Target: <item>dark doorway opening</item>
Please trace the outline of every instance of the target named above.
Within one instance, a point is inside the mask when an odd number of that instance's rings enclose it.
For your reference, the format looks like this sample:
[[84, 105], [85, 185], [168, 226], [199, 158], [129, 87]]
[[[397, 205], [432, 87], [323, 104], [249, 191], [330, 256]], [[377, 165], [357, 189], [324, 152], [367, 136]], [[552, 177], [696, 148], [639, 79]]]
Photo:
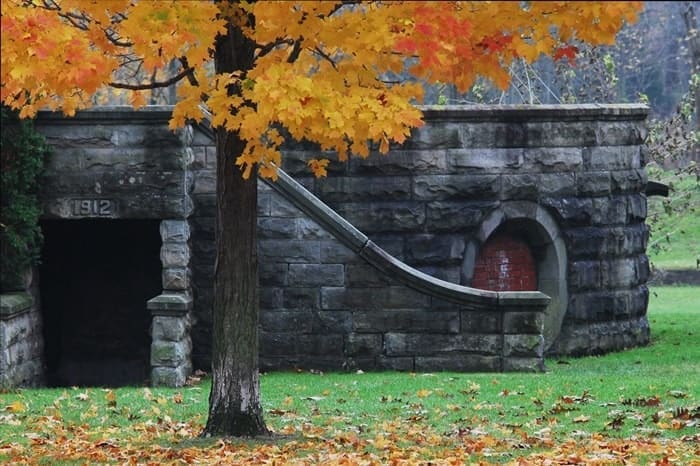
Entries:
[[144, 384], [148, 378], [150, 363], [150, 315], [146, 308], [146, 301], [161, 292], [160, 233], [158, 220], [53, 220], [41, 222], [45, 238], [40, 269], [41, 306], [44, 322], [44, 338], [47, 369], [47, 382], [49, 386], [119, 386]]

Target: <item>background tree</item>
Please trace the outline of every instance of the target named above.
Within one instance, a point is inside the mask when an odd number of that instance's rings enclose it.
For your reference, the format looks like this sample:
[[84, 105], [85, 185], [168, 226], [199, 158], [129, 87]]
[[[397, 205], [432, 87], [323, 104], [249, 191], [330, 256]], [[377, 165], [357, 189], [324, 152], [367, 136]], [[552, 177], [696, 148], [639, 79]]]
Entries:
[[[132, 92], [130, 101], [136, 108], [146, 101], [145, 92], [180, 82], [170, 127], [181, 127], [188, 119], [202, 120], [205, 103], [216, 131], [217, 163], [217, 213], [212, 385], [206, 434], [255, 435], [267, 432], [261, 413], [257, 361], [257, 328], [256, 173], [274, 179], [281, 157], [282, 134], [318, 143], [321, 151], [335, 153], [341, 161], [352, 155], [367, 157], [372, 146], [387, 154], [391, 142], [401, 143], [421, 121], [422, 86], [415, 81], [387, 78], [405, 70], [426, 83], [449, 82], [465, 93], [480, 75], [505, 89], [510, 81], [509, 68], [516, 59], [529, 64], [541, 55], [574, 60], [578, 41], [610, 45], [624, 20], [634, 20], [640, 2], [283, 2], [229, 3], [108, 0], [93, 3], [77, 0], [2, 0], [2, 101], [29, 118], [40, 108], [61, 109], [66, 115], [93, 104], [92, 96], [104, 85]], [[329, 160], [319, 158], [308, 163], [316, 175], [323, 176]]]

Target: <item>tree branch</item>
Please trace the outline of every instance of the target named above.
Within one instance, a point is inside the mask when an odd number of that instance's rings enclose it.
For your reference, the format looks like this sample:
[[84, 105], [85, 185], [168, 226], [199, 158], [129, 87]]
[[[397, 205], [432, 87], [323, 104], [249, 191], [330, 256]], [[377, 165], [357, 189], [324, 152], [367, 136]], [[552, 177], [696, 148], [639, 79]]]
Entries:
[[304, 39], [301, 35], [294, 43], [292, 50], [287, 60], [287, 63], [294, 63], [298, 58], [302, 50], [301, 45]]
[[337, 70], [337, 65], [335, 61], [327, 54], [320, 49], [319, 47], [315, 47], [312, 51], [329, 62], [333, 67], [333, 68]]
[[293, 45], [294, 43], [293, 39], [289, 38], [278, 38], [274, 41], [264, 45], [256, 44], [256, 48], [259, 48], [260, 50], [256, 58], [259, 58], [265, 56], [277, 47], [281, 45]]
[[131, 90], [147, 90], [166, 87], [176, 83], [195, 71], [193, 68], [186, 68], [181, 72], [167, 80], [158, 82], [154, 81], [146, 84], [133, 84], [114, 82], [107, 83], [109, 86], [115, 88]]

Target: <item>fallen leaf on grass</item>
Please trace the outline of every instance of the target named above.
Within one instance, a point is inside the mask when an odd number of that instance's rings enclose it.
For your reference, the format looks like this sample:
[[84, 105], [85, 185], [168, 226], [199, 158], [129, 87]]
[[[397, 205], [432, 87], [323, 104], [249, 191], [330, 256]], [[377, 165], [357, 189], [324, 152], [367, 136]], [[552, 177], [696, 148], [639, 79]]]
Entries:
[[574, 423], [585, 423], [590, 421], [590, 417], [588, 416], [583, 415], [581, 416], [575, 417], [573, 420]]
[[25, 412], [27, 408], [26, 405], [19, 400], [17, 400], [5, 407], [5, 411], [7, 411], [11, 413], [18, 413]]

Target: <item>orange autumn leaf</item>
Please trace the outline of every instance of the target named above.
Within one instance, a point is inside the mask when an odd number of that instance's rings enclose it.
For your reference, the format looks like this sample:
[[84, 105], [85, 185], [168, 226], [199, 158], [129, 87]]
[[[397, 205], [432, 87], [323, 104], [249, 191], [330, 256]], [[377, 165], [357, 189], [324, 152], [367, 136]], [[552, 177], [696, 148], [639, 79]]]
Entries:
[[[1, 102], [29, 117], [42, 107], [71, 113], [92, 105], [105, 86], [133, 94], [130, 101], [135, 108], [145, 104], [144, 90], [177, 82], [179, 101], [172, 114], [171, 129], [184, 125], [189, 119], [202, 120], [204, 101], [214, 126], [238, 132], [246, 144], [235, 160], [247, 177], [257, 163], [263, 176], [275, 178], [284, 138], [274, 128], [283, 127], [291, 138], [316, 142], [322, 151], [334, 151], [341, 161], [352, 155], [367, 157], [372, 146], [386, 154], [392, 143], [402, 143], [423, 120], [415, 104], [422, 102], [423, 88], [415, 82], [385, 81], [386, 73], [400, 73], [408, 66], [410, 73], [430, 83], [453, 83], [464, 92], [482, 75], [504, 89], [510, 82], [508, 67], [516, 58], [532, 62], [542, 55], [574, 61], [577, 41], [608, 45], [625, 21], [634, 21], [642, 2], [364, 2], [357, 7], [341, 7], [333, 2], [257, 2], [242, 5], [184, 0], [160, 2], [116, 0], [96, 2], [65, 0], [50, 2], [3, 1]], [[257, 44], [253, 67], [245, 73], [216, 74], [209, 67], [216, 36], [224, 31], [227, 23], [239, 28]], [[308, 165], [316, 176], [326, 176], [327, 165], [316, 161]], [[254, 28], [246, 24], [247, 14], [255, 17]], [[228, 92], [231, 85], [240, 88], [240, 96]]]

